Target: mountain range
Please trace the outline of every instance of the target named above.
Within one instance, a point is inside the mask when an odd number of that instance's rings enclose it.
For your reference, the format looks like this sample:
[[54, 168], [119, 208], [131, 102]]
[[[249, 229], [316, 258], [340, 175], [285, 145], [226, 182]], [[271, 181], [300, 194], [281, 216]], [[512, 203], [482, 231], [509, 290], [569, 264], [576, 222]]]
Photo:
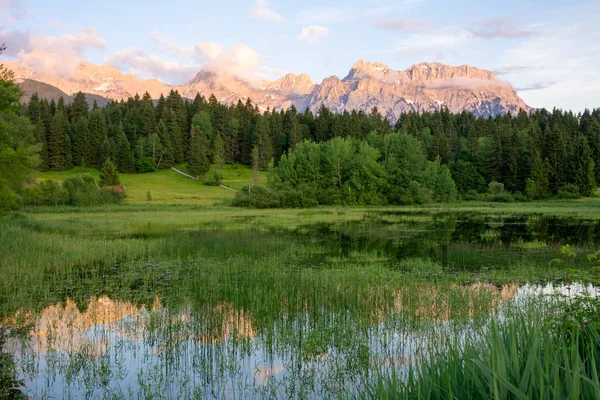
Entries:
[[322, 105], [336, 112], [359, 110], [370, 112], [375, 105], [382, 114], [394, 122], [401, 113], [409, 111], [426, 112], [446, 107], [452, 112], [468, 111], [480, 116], [491, 116], [530, 109], [518, 95], [510, 84], [498, 78], [493, 72], [465, 65], [451, 66], [438, 63], [424, 63], [413, 65], [405, 70], [395, 70], [382, 63], [373, 63], [360, 60], [353, 65], [347, 76], [341, 79], [335, 76], [326, 77], [321, 83], [314, 83], [308, 74], [295, 75], [290, 73], [275, 81], [248, 82], [219, 71], [203, 70], [188, 82], [182, 85], [168, 85], [156, 79], [142, 81], [132, 74], [125, 74], [111, 66], [82, 63], [76, 69], [74, 75], [44, 74], [25, 67], [17, 61], [5, 62], [6, 66], [15, 71], [15, 77], [28, 97], [35, 92], [47, 98], [69, 97], [80, 91], [86, 94], [90, 100], [95, 100], [101, 105], [111, 100], [119, 100], [147, 92], [155, 99], [176, 89], [185, 98], [193, 98], [198, 94], [208, 97], [212, 94], [221, 102], [230, 104], [249, 99], [261, 109], [286, 109], [294, 105], [300, 112], [308, 108], [315, 113]]

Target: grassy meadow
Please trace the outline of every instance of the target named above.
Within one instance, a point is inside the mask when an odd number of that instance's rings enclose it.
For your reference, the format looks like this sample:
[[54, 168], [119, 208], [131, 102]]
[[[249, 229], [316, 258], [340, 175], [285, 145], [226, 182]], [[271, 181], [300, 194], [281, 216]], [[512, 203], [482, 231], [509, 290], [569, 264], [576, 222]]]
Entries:
[[[170, 169], [160, 170], [154, 173], [136, 174], [120, 174], [121, 184], [125, 187], [127, 195], [126, 204], [135, 205], [147, 204], [176, 205], [182, 204], [193, 205], [212, 205], [233, 198], [236, 190], [247, 184], [252, 182], [252, 170], [247, 166], [240, 164], [230, 164], [223, 167], [221, 173], [223, 177], [222, 185], [227, 187], [205, 185], [202, 180], [196, 181], [180, 174]], [[87, 173], [98, 179], [99, 171], [92, 168], [76, 167], [68, 171], [54, 171], [37, 173], [35, 177], [38, 180], [49, 179], [61, 182], [69, 176], [82, 173]], [[266, 183], [266, 174], [260, 172], [260, 183]], [[214, 164], [205, 176], [209, 177], [214, 175]], [[152, 200], [148, 202], [147, 195], [150, 191]], [[178, 168], [185, 172], [185, 168]]]
[[[0, 358], [0, 382], [10, 382], [30, 398], [516, 398], [593, 398], [599, 394], [600, 331], [597, 316], [600, 306], [594, 298], [599, 279], [600, 198], [522, 203], [464, 203], [401, 207], [322, 207], [311, 209], [262, 210], [230, 208], [221, 203], [234, 195], [233, 190], [205, 185], [168, 170], [147, 174], [120, 176], [129, 196], [124, 204], [98, 207], [31, 207], [0, 218], [0, 321], [4, 351]], [[236, 189], [252, 181], [250, 168], [233, 165], [224, 169], [224, 185]], [[77, 170], [39, 174], [36, 178], [62, 180]], [[0, 396], [16, 395], [1, 384]]]

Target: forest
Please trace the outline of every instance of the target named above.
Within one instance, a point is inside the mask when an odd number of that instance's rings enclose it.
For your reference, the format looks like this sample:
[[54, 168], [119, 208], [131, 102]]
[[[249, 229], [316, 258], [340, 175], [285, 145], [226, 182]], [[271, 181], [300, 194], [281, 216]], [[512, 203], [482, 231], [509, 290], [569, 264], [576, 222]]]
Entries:
[[[211, 164], [243, 163], [259, 170], [269, 170], [269, 187], [252, 190], [244, 188], [233, 203], [260, 207], [307, 206], [321, 204], [411, 204], [424, 202], [485, 199], [496, 201], [511, 201], [554, 197], [571, 198], [591, 195], [600, 179], [600, 108], [576, 115], [571, 112], [539, 110], [480, 119], [467, 112], [452, 114], [446, 108], [430, 113], [405, 113], [394, 123], [381, 115], [375, 106], [370, 113], [359, 111], [336, 114], [323, 106], [315, 115], [308, 110], [300, 112], [294, 108], [261, 112], [250, 99], [233, 105], [220, 104], [213, 94], [207, 99], [199, 94], [193, 100], [185, 99], [175, 90], [155, 101], [148, 93], [119, 102], [113, 101], [103, 108], [88, 104], [84, 94], [78, 93], [72, 103], [42, 99], [34, 94], [26, 104], [14, 105], [10, 119], [27, 125], [28, 144], [37, 154], [37, 170], [67, 170], [75, 166], [100, 168], [110, 159], [121, 173], [144, 173], [175, 166], [186, 169], [191, 175], [203, 177]], [[207, 178], [219, 182], [218, 169], [216, 175]], [[14, 184], [11, 189], [18, 194], [21, 189]]]

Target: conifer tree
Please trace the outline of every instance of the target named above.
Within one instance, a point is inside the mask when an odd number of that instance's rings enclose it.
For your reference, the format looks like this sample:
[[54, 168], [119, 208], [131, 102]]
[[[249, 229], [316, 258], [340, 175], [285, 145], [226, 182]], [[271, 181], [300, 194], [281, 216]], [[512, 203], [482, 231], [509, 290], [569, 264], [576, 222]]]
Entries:
[[191, 133], [191, 138], [190, 151], [188, 159], [188, 169], [192, 175], [197, 177], [204, 176], [208, 171], [210, 166], [206, 155], [207, 151], [206, 138], [198, 126], [192, 126]]
[[254, 185], [258, 185], [259, 181], [260, 173], [259, 175], [260, 166], [260, 162], [259, 147], [255, 146], [252, 151], [252, 171], [253, 183]]
[[239, 121], [233, 117], [232, 119], [228, 121], [225, 131], [224, 144], [225, 151], [224, 162], [227, 163], [231, 163], [239, 160], [239, 151], [240, 147], [239, 138]]
[[225, 151], [224, 148], [224, 144], [220, 134], [217, 134], [213, 143], [214, 151], [215, 176], [219, 179], [224, 161], [224, 155]]
[[68, 121], [65, 112], [62, 108], [58, 108], [53, 118], [48, 138], [48, 156], [49, 168], [52, 170], [64, 170], [68, 167], [66, 143], [68, 143], [67, 138]]
[[80, 90], [75, 96], [71, 105], [69, 116], [72, 123], [80, 118], [87, 118], [89, 109], [89, 105], [86, 99], [84, 94]]
[[83, 116], [79, 116], [71, 125], [71, 138], [73, 162], [76, 165], [84, 167], [90, 161], [90, 153], [88, 144], [89, 138], [89, 128], [88, 119]]
[[153, 132], [148, 138], [148, 146], [151, 156], [155, 163], [158, 163], [159, 158], [162, 156], [163, 146], [160, 138], [157, 132]]
[[164, 120], [160, 120], [158, 124], [156, 133], [160, 139], [162, 148], [162, 152], [157, 162], [158, 167], [166, 168], [170, 167], [174, 163], [173, 154], [173, 148], [170, 136], [170, 133]]
[[122, 173], [127, 173], [134, 172], [134, 162], [133, 157], [128, 139], [123, 129], [123, 125], [119, 125], [118, 134], [117, 132], [115, 151], [114, 157], [118, 171]]
[[273, 157], [273, 152], [272, 141], [269, 132], [268, 119], [264, 116], [258, 118], [256, 130], [257, 142], [259, 153], [259, 168], [265, 171], [269, 163]]
[[584, 135], [580, 135], [575, 146], [573, 161], [574, 166], [573, 171], [573, 178], [574, 182], [579, 188], [580, 195], [589, 196], [593, 193], [596, 185], [594, 172], [595, 168], [595, 164], [592, 158], [592, 152], [588, 144], [587, 140]]
[[155, 132], [157, 124], [156, 119], [156, 113], [151, 96], [147, 91], [143, 96], [141, 102], [140, 115], [141, 131], [144, 136], [149, 136]]
[[89, 133], [87, 145], [89, 156], [89, 161], [86, 159], [90, 166], [100, 168], [105, 161], [107, 156], [106, 151], [111, 149], [102, 148], [107, 138], [107, 129], [103, 111], [102, 109], [93, 109], [89, 115]]
[[106, 160], [101, 170], [99, 178], [99, 186], [103, 187], [120, 186], [120, 179], [116, 168], [114, 164], [110, 160]]
[[98, 158], [104, 158], [104, 160], [112, 160], [114, 159], [114, 155], [113, 148], [110, 141], [108, 137], [106, 137], [100, 147]]

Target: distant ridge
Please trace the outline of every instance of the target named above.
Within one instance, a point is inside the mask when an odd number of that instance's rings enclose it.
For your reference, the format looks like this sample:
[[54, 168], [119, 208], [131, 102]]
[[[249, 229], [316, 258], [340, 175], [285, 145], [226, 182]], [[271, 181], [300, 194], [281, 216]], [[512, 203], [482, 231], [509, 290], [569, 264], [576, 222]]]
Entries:
[[84, 63], [77, 68], [74, 77], [41, 74], [23, 67], [16, 61], [5, 62], [7, 66], [15, 71], [15, 75], [26, 94], [25, 101], [36, 91], [41, 97], [58, 99], [61, 95], [67, 99], [79, 91], [84, 92], [90, 101], [96, 100], [100, 106], [111, 100], [120, 100], [147, 92], [155, 99], [177, 89], [184, 97], [193, 98], [198, 94], [206, 96], [215, 95], [218, 101], [228, 104], [249, 99], [261, 109], [286, 109], [294, 105], [300, 112], [307, 108], [316, 113], [322, 105], [336, 112], [359, 110], [368, 112], [374, 107], [394, 122], [401, 113], [409, 111], [421, 112], [438, 110], [443, 106], [454, 112], [468, 111], [479, 116], [493, 116], [530, 109], [518, 95], [511, 85], [499, 79], [493, 72], [465, 65], [451, 66], [439, 63], [422, 63], [410, 66], [407, 70], [394, 70], [385, 64], [360, 60], [351, 67], [347, 76], [342, 79], [335, 76], [328, 77], [316, 85], [307, 74], [289, 74], [275, 81], [250, 82], [219, 72], [203, 70], [183, 86], [169, 85], [155, 79], [143, 81], [130, 74], [124, 74], [114, 67]]

